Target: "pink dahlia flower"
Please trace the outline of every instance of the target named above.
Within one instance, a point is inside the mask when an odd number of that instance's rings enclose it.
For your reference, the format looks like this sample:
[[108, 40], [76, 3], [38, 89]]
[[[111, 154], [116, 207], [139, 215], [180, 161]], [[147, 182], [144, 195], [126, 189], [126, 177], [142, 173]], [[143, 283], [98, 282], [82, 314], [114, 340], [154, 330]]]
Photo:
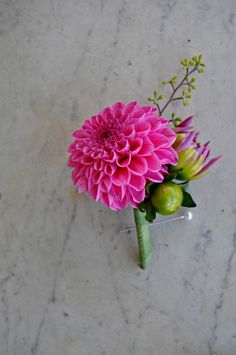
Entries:
[[68, 165], [73, 168], [72, 175], [73, 182], [80, 192], [87, 191], [95, 201], [99, 200], [112, 209], [117, 211], [126, 208], [128, 204], [136, 207], [145, 199], [145, 186], [148, 181], [154, 181], [159, 183], [163, 181], [163, 173], [167, 172], [166, 165], [169, 164], [173, 165], [177, 164], [178, 156], [172, 145], [175, 141], [176, 135], [168, 126], [168, 120], [157, 116], [155, 108], [148, 106], [139, 106], [135, 101], [128, 104], [119, 102], [110, 107], [106, 108], [96, 115], [85, 121], [82, 128], [73, 133], [74, 141], [69, 147], [68, 151], [71, 153], [68, 161]]

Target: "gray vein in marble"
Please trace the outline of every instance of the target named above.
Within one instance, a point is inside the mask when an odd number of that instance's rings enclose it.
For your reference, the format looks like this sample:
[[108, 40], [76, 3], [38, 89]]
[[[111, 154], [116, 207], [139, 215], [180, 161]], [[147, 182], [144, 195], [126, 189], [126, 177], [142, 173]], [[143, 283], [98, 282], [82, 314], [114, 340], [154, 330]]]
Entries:
[[217, 341], [217, 337], [218, 321], [218, 316], [224, 305], [224, 299], [225, 291], [227, 290], [228, 286], [228, 280], [232, 267], [232, 261], [236, 253], [236, 231], [233, 235], [232, 250], [227, 261], [226, 266], [225, 273], [221, 283], [221, 291], [219, 295], [218, 301], [214, 309], [214, 324], [212, 328], [212, 336], [208, 343], [209, 355], [217, 355], [217, 350], [214, 349]]
[[2, 295], [1, 301], [4, 308], [3, 309], [3, 317], [5, 325], [5, 330], [4, 334], [6, 355], [9, 355], [9, 339], [10, 331], [9, 314], [9, 307], [7, 293], [5, 289], [4, 288]]
[[56, 301], [56, 290], [59, 274], [63, 260], [64, 255], [71, 235], [71, 229], [73, 225], [73, 223], [76, 217], [76, 213], [78, 205], [75, 203], [74, 203], [70, 218], [68, 222], [67, 229], [66, 227], [65, 233], [65, 237], [63, 243], [63, 244], [60, 255], [59, 254], [58, 264], [56, 269], [55, 276], [53, 280], [53, 284], [51, 294], [49, 301], [49, 303], [55, 303]]
[[80, 54], [77, 60], [77, 62], [74, 70], [72, 76], [72, 81], [74, 78], [78, 73], [80, 67], [86, 55], [88, 54], [89, 50], [88, 43], [90, 38], [92, 34], [94, 29], [95, 23], [94, 23], [92, 27], [88, 29], [88, 30], [85, 37], [83, 46]]
[[58, 279], [61, 268], [63, 262], [63, 258], [70, 238], [71, 233], [71, 229], [75, 220], [76, 216], [77, 206], [79, 206], [75, 203], [74, 203], [69, 221], [68, 222], [67, 227], [65, 231], [65, 239], [64, 237], [62, 248], [59, 256], [57, 265], [54, 277], [52, 284], [52, 287], [47, 307], [45, 309], [37, 331], [35, 340], [31, 348], [31, 353], [32, 355], [36, 355], [38, 351], [38, 346], [39, 348], [41, 334], [45, 319], [48, 310], [48, 306], [52, 303], [54, 303], [57, 301], [56, 296], [56, 291]]
[[40, 322], [36, 336], [35, 340], [31, 348], [31, 355], [36, 355], [38, 352], [38, 350], [40, 342], [41, 333], [45, 320], [46, 311], [45, 311], [43, 316]]
[[116, 47], [118, 46], [118, 42], [121, 24], [122, 19], [125, 12], [126, 6], [125, 7], [126, 3], [125, 1], [122, 1], [121, 4], [120, 8], [119, 8], [116, 21], [117, 21], [117, 23], [115, 31], [113, 44], [114, 50], [110, 63], [105, 73], [103, 80], [103, 86], [101, 89], [101, 94], [103, 95], [105, 92], [107, 88], [107, 84], [109, 79], [109, 77], [112, 71], [116, 54]]
[[206, 254], [206, 250], [208, 249], [211, 244], [212, 240], [212, 231], [209, 229], [202, 233], [202, 237], [196, 244], [194, 248], [194, 250], [195, 260], [199, 262], [201, 258], [202, 257]]

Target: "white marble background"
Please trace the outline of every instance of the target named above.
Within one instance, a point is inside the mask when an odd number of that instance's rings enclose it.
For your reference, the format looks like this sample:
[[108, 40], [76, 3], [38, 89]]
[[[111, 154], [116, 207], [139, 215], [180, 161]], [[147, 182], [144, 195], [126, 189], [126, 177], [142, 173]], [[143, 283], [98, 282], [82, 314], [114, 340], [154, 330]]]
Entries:
[[[235, 69], [236, 39], [236, 0], [134, 0], [130, 1], [116, 0], [0, 0], [0, 194], [0, 355], [236, 355], [236, 193], [235, 185], [236, 117], [236, 73]], [[197, 116], [196, 125], [202, 132], [202, 141], [211, 138], [214, 155], [223, 154], [223, 158], [212, 170], [212, 174], [201, 181], [193, 183], [192, 191], [198, 203], [192, 223], [177, 222], [153, 228], [154, 260], [149, 270], [143, 271], [137, 267], [136, 237], [134, 233], [119, 235], [119, 229], [132, 224], [132, 209], [117, 214], [99, 204], [95, 204], [85, 195], [77, 196], [71, 184], [69, 171], [66, 167], [66, 148], [71, 140], [71, 132], [80, 126], [84, 118], [116, 100], [131, 100], [137, 98], [141, 103], [161, 81], [176, 71], [180, 58], [203, 52], [208, 72], [198, 80], [196, 93], [189, 108], [185, 109], [185, 114], [193, 113]]]

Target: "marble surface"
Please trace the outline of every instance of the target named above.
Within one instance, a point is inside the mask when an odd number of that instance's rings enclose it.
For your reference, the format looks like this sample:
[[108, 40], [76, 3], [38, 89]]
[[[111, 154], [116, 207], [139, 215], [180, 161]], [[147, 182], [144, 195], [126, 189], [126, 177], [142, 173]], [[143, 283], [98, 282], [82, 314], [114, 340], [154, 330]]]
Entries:
[[[112, 1], [104, 0], [0, 0], [0, 169], [1, 173], [0, 186], [0, 355], [11, 355], [229, 355], [236, 355], [236, 201], [235, 178], [236, 124], [235, 115], [236, 107], [235, 84], [236, 0], [215, 1], [153, 0]], [[153, 227], [151, 231], [154, 247], [154, 260], [149, 270], [143, 271], [137, 267], [137, 250], [135, 233], [118, 234], [120, 229], [133, 224], [131, 208], [119, 214], [92, 202], [85, 194], [77, 195], [71, 184], [69, 170], [66, 166], [66, 148], [71, 140], [71, 132], [82, 124], [83, 119], [116, 100], [137, 100], [144, 103], [146, 98], [159, 83], [177, 70], [180, 58], [202, 52], [208, 65], [207, 74], [199, 78], [192, 105], [183, 112], [196, 114], [196, 125], [202, 132], [202, 140], [212, 139], [212, 148], [215, 154], [223, 154], [223, 158], [213, 169], [213, 173], [201, 181], [192, 184], [192, 192], [198, 204], [191, 223], [181, 221]]]

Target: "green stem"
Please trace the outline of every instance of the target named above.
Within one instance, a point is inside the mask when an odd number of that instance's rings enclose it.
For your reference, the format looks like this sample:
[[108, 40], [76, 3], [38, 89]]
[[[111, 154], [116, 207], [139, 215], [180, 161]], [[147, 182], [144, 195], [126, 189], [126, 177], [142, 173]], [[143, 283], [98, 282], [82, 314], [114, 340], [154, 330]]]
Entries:
[[144, 217], [144, 213], [142, 212], [138, 209], [134, 209], [134, 217], [136, 228], [138, 242], [139, 252], [140, 267], [143, 269], [146, 269], [150, 263], [152, 256], [152, 246], [149, 233], [149, 227]]

